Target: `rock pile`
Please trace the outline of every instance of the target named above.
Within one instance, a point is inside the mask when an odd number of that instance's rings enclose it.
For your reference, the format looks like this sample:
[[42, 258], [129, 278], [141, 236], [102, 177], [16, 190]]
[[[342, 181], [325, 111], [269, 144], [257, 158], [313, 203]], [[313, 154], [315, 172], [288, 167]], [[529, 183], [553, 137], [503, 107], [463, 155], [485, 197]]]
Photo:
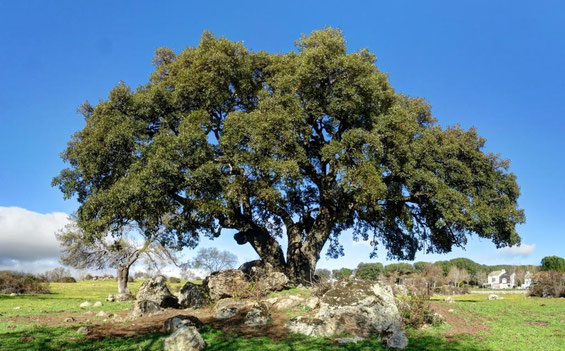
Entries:
[[204, 306], [208, 304], [210, 299], [209, 298], [205, 286], [201, 285], [194, 284], [188, 281], [180, 290], [178, 294], [178, 302], [181, 307], [186, 308], [199, 308]]
[[408, 341], [403, 330], [401, 318], [397, 308], [391, 288], [383, 284], [379, 283], [360, 281], [341, 282], [325, 293], [320, 302], [320, 307], [314, 318], [304, 317], [295, 317], [287, 323], [287, 328], [294, 332], [311, 336], [320, 336], [327, 337], [343, 333], [347, 333], [361, 337], [368, 337], [372, 335], [379, 335], [383, 343], [392, 348], [406, 348]]
[[134, 317], [139, 317], [143, 315], [152, 314], [162, 311], [165, 308], [178, 308], [179, 306], [178, 299], [171, 293], [166, 284], [166, 278], [163, 276], [157, 276], [146, 281], [142, 284], [137, 294], [132, 315]]

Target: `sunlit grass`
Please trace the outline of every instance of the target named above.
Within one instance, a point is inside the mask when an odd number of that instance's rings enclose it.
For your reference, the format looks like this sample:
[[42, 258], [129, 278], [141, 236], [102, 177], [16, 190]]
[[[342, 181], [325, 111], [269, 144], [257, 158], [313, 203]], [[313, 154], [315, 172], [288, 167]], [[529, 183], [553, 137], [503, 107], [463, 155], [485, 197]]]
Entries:
[[[552, 299], [530, 298], [522, 294], [499, 294], [504, 300], [488, 301], [488, 294], [453, 295], [455, 303], [447, 305], [466, 321], [478, 320], [491, 329], [474, 334], [458, 334], [446, 337], [452, 326], [446, 325], [419, 330], [406, 330], [410, 343], [407, 350], [468, 350], [565, 350], [565, 299]], [[161, 350], [165, 335], [158, 333], [145, 334], [127, 338], [106, 338], [98, 340], [86, 339], [75, 331], [79, 325], [65, 326], [53, 326], [37, 325], [33, 316], [43, 316], [47, 314], [74, 313], [85, 312], [79, 306], [81, 302], [88, 301], [92, 302], [101, 301], [105, 304], [101, 307], [87, 309], [94, 312], [101, 310], [113, 312], [131, 309], [131, 302], [106, 303], [105, 299], [110, 293], [115, 294], [117, 286], [116, 281], [85, 281], [76, 283], [50, 284], [51, 294], [41, 295], [20, 295], [16, 296], [0, 295], [0, 351], [25, 350]], [[358, 344], [337, 345], [334, 339], [312, 338], [290, 334], [282, 339], [275, 341], [266, 337], [250, 337], [226, 333], [208, 328], [201, 333], [208, 345], [207, 350], [366, 350], [385, 350], [377, 339], [370, 339]], [[270, 294], [269, 297], [291, 295], [310, 296], [310, 291], [306, 289], [292, 289]], [[137, 281], [128, 285], [134, 295], [143, 281]], [[28, 316], [25, 321], [7, 320], [17, 316]], [[431, 299], [441, 304], [445, 296], [436, 296]], [[169, 285], [173, 291], [178, 289], [183, 283]]]

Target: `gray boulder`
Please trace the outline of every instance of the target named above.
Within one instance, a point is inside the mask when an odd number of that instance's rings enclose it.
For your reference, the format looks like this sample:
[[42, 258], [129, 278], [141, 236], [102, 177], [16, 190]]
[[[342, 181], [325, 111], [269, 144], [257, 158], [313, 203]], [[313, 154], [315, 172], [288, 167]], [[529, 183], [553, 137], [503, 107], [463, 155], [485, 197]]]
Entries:
[[265, 271], [271, 271], [273, 266], [268, 263], [265, 263], [261, 260], [256, 260], [252, 261], [246, 262], [237, 269], [240, 270], [245, 274], [248, 279], [252, 279], [257, 277], [263, 275]]
[[243, 264], [239, 268], [245, 275], [248, 280], [258, 282], [261, 284], [261, 288], [266, 292], [279, 291], [284, 289], [289, 282], [288, 277], [283, 273], [274, 270], [273, 266], [270, 264], [261, 260], [255, 260]]
[[159, 313], [163, 310], [157, 302], [148, 300], [135, 300], [134, 307], [132, 313], [132, 317], [137, 318], [146, 315], [150, 315], [154, 314]]
[[238, 300], [231, 298], [227, 298], [219, 300], [216, 304], [214, 311], [214, 315], [216, 319], [228, 319], [242, 313], [246, 310], [250, 308], [253, 304], [252, 302], [245, 300]]
[[205, 287], [201, 285], [194, 284], [188, 281], [180, 290], [178, 294], [178, 302], [181, 307], [186, 308], [198, 308], [207, 305], [209, 302], [209, 298]]
[[191, 326], [186, 326], [176, 330], [176, 331], [164, 340], [164, 351], [194, 351], [205, 350], [206, 344], [196, 328]]
[[278, 272], [271, 272], [262, 277], [259, 281], [263, 290], [267, 292], [280, 291], [285, 288], [289, 281], [288, 277], [284, 273]]
[[245, 319], [245, 324], [250, 327], [254, 327], [267, 325], [271, 321], [269, 314], [268, 307], [264, 304], [257, 304], [252, 306], [248, 313], [246, 314]]
[[171, 293], [166, 284], [166, 278], [163, 276], [157, 276], [146, 281], [142, 284], [135, 298], [139, 301], [152, 301], [159, 305], [162, 308], [179, 308], [178, 299]]
[[403, 330], [402, 321], [396, 305], [391, 288], [380, 283], [361, 281], [344, 281], [337, 284], [331, 289], [325, 293], [320, 302], [320, 307], [315, 318], [295, 318], [288, 322], [287, 327], [291, 331], [307, 335], [328, 337], [338, 334], [347, 333], [361, 337], [380, 336], [381, 341], [391, 348], [406, 348], [408, 341]]
[[310, 318], [303, 316], [299, 316], [294, 318], [293, 318], [286, 323], [286, 328], [292, 332], [309, 336], [317, 337], [322, 336], [332, 336], [333, 334], [327, 331], [327, 327], [325, 322], [321, 319], [317, 318]]
[[221, 271], [215, 272], [208, 276], [203, 282], [203, 286], [207, 289], [209, 297], [213, 300], [217, 300], [237, 296], [244, 296], [248, 291], [248, 282], [243, 272], [239, 270], [225, 270]]
[[282, 295], [266, 299], [265, 302], [267, 304], [272, 308], [278, 310], [283, 310], [293, 308], [305, 303], [305, 299], [299, 296], [293, 295]]
[[190, 326], [194, 327], [199, 331], [203, 326], [203, 324], [197, 317], [189, 315], [178, 315], [167, 319], [164, 323], [164, 331], [168, 334], [174, 333], [176, 330], [186, 326]]
[[125, 293], [119, 294], [114, 297], [114, 301], [116, 301], [120, 302], [134, 300], [134, 296], [132, 294], [128, 292], [129, 293]]

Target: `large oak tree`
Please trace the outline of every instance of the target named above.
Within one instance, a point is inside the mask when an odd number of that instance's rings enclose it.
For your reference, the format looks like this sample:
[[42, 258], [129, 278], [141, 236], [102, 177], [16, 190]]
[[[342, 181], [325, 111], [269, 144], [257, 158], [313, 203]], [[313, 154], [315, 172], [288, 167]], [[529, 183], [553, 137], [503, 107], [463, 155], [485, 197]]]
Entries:
[[[348, 53], [341, 31], [327, 28], [302, 37], [296, 44], [298, 50], [280, 55], [250, 51], [241, 44], [204, 32], [198, 46], [185, 49], [178, 56], [167, 48], [158, 49], [153, 62], [156, 68], [148, 83], [133, 91], [122, 83], [111, 91], [108, 99], [95, 106], [85, 103], [81, 109], [87, 125], [74, 135], [62, 157], [71, 165], [53, 180], [68, 198], [76, 195], [80, 204], [77, 214], [79, 226], [92, 237], [110, 232], [118, 236], [132, 223], [143, 236], [162, 231], [161, 242], [170, 247], [195, 247], [201, 235], [218, 236], [223, 229], [234, 229], [237, 244], [251, 244], [259, 256], [296, 280], [311, 279], [324, 245], [329, 242], [328, 256], [336, 257], [344, 252], [339, 241], [341, 233], [351, 228], [355, 238], [370, 239], [375, 251], [379, 244], [385, 247], [390, 258], [412, 259], [417, 251], [447, 253], [455, 246], [464, 246], [470, 233], [492, 240], [497, 248], [521, 242], [514, 226], [524, 221], [524, 212], [517, 207], [519, 189], [506, 161], [482, 151], [485, 141], [472, 129], [438, 126], [430, 111], [430, 107], [423, 99], [404, 96], [393, 89], [386, 74], [377, 69], [375, 56], [366, 50]], [[286, 240], [286, 255], [278, 242]]]

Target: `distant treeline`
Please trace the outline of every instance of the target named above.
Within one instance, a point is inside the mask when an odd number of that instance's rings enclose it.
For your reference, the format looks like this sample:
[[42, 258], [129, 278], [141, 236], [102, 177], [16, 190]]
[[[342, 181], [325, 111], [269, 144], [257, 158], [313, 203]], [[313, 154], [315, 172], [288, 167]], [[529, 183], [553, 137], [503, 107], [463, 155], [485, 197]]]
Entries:
[[354, 269], [346, 268], [336, 269], [332, 271], [325, 269], [316, 270], [321, 279], [333, 278], [338, 279], [343, 279], [353, 275], [359, 279], [375, 280], [381, 275], [389, 276], [394, 275], [409, 275], [415, 273], [423, 273], [435, 268], [438, 274], [441, 272], [444, 277], [448, 275], [450, 271], [454, 267], [463, 270], [463, 268], [476, 283], [483, 281], [490, 272], [504, 269], [508, 272], [518, 274], [528, 272], [535, 273], [544, 267], [537, 265], [489, 265], [481, 264], [467, 258], [456, 258], [451, 260], [439, 261], [433, 263], [420, 261], [412, 264], [408, 263], [395, 263], [384, 265], [381, 263], [361, 263]]

